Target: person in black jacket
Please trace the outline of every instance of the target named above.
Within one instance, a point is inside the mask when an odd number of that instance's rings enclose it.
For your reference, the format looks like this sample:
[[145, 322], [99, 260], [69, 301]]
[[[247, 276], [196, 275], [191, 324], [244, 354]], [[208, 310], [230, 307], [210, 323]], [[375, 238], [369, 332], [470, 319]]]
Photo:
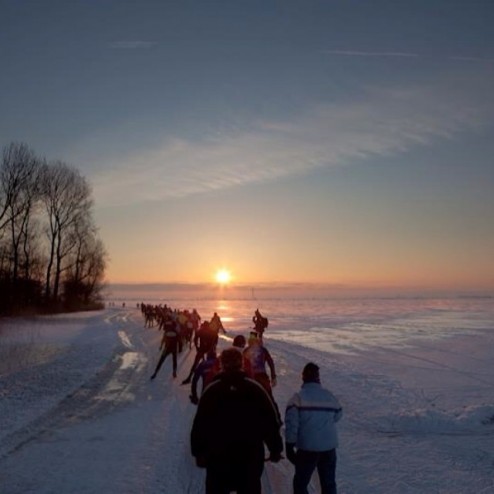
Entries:
[[169, 313], [164, 319], [163, 323], [164, 327], [163, 328], [164, 332], [162, 340], [160, 345], [161, 355], [155, 370], [150, 379], [154, 380], [162, 365], [168, 355], [172, 354], [173, 378], [177, 378], [177, 354], [179, 346], [179, 331], [175, 322], [172, 316]]
[[239, 494], [261, 494], [261, 476], [264, 468], [265, 444], [270, 452], [270, 461], [276, 462], [280, 460], [283, 446], [280, 430], [280, 423], [271, 399], [262, 386], [246, 376], [242, 369], [242, 355], [236, 348], [230, 348], [223, 351], [220, 357], [222, 370], [206, 388], [201, 396], [191, 432], [191, 450], [198, 466], [206, 469], [206, 494], [226, 494], [234, 490]]
[[194, 339], [194, 345], [197, 351], [195, 358], [187, 378], [182, 381], [182, 385], [188, 384], [191, 382], [194, 372], [198, 365], [205, 357], [210, 352], [216, 350], [216, 345], [218, 337], [216, 333], [210, 329], [210, 322], [204, 321], [201, 325], [200, 329], [196, 332]]
[[252, 321], [254, 324], [254, 331], [258, 334], [260, 339], [262, 339], [264, 331], [267, 329], [269, 323], [268, 319], [261, 314], [258, 308], [256, 310], [252, 319]]

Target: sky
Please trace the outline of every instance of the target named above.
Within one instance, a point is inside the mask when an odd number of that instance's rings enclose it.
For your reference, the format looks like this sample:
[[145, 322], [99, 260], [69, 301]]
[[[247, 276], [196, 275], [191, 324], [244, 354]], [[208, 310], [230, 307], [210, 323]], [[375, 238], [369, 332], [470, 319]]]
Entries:
[[51, 161], [59, 159], [79, 169], [93, 185], [95, 217], [110, 257], [107, 280], [116, 283], [202, 283], [211, 281], [219, 268], [229, 269], [234, 283], [312, 283], [373, 287], [392, 286], [494, 291], [494, 96], [494, 4], [491, 0], [363, 1], [348, 0], [246, 1], [0, 0], [0, 147], [20, 140]]

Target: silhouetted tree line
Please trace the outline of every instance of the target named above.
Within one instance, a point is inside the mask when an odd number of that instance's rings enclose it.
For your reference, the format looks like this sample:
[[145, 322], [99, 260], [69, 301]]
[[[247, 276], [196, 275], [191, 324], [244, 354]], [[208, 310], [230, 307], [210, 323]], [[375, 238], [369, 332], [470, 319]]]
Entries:
[[48, 162], [37, 156], [26, 144], [13, 142], [3, 148], [0, 176], [0, 314], [13, 314], [32, 310], [49, 312], [88, 309], [101, 307], [101, 292], [107, 259], [107, 254], [94, 224], [92, 191], [86, 179], [74, 168], [61, 161]]

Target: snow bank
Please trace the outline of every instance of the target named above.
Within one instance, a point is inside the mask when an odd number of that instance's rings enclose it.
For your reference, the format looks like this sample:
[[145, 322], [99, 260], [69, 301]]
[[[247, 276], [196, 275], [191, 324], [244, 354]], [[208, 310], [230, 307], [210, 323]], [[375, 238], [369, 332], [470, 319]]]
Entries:
[[440, 410], [433, 407], [413, 410], [412, 411], [406, 410], [391, 414], [388, 416], [377, 418], [378, 422], [382, 423], [382, 431], [406, 434], [449, 434], [453, 435], [490, 434], [494, 434], [494, 405], [474, 405], [455, 410]]

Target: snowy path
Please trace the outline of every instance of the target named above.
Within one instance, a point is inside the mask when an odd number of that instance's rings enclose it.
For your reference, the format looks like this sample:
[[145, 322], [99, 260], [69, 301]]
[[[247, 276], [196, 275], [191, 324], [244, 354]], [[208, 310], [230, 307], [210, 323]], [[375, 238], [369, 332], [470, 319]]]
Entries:
[[[27, 426], [2, 439], [0, 474], [2, 493], [35, 493], [72, 492], [90, 493], [161, 492], [199, 492], [202, 482], [201, 471], [193, 468], [188, 445], [188, 424], [192, 419], [194, 408], [189, 405], [185, 390], [175, 389], [176, 385], [168, 375], [170, 362], [166, 362], [156, 382], [149, 382], [150, 370], [157, 355], [158, 333], [154, 330], [143, 330], [140, 319], [124, 312], [105, 319], [98, 331], [105, 331], [115, 344], [112, 358], [103, 364], [96, 374]], [[180, 366], [186, 365], [187, 356], [181, 356]]]
[[[0, 409], [2, 420], [0, 427], [0, 492], [4, 494], [99, 493], [111, 494], [140, 493], [196, 494], [203, 492], [204, 472], [195, 467], [189, 448], [189, 432], [195, 409], [188, 400], [189, 388], [179, 385], [192, 363], [193, 352], [184, 351], [179, 358], [179, 377], [171, 378], [171, 360], [165, 362], [156, 380], [151, 382], [149, 378], [158, 357], [159, 333], [154, 329], [144, 329], [140, 313], [133, 309], [26, 321], [26, 328], [37, 328], [35, 338], [26, 337], [11, 347], [17, 349], [17, 364], [0, 367]], [[309, 359], [320, 363], [323, 382], [334, 391], [343, 404], [346, 413], [340, 426], [341, 436], [338, 465], [339, 494], [454, 493], [461, 494], [494, 492], [494, 422], [494, 393], [490, 372], [492, 365], [492, 334], [485, 333], [475, 342], [461, 335], [452, 342], [431, 342], [404, 349], [386, 348], [356, 355], [329, 354], [278, 339], [266, 339], [277, 365], [279, 384], [274, 393], [281, 409], [300, 382], [300, 370]], [[263, 484], [265, 494], [289, 494], [293, 469], [286, 460], [276, 464], [267, 464]], [[33, 344], [33, 338], [39, 351], [20, 358]]]

